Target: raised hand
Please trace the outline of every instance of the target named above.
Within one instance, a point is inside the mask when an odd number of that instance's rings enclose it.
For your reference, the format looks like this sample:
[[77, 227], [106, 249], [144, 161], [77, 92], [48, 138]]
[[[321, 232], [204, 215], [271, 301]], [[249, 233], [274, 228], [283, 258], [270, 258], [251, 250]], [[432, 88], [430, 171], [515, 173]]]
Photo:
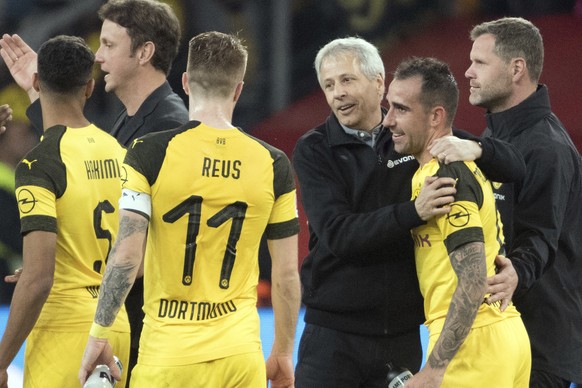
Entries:
[[4, 34], [0, 40], [0, 54], [4, 60], [14, 80], [28, 95], [32, 103], [38, 98], [38, 93], [33, 87], [32, 77], [37, 70], [37, 53], [23, 40], [16, 34], [12, 35]]

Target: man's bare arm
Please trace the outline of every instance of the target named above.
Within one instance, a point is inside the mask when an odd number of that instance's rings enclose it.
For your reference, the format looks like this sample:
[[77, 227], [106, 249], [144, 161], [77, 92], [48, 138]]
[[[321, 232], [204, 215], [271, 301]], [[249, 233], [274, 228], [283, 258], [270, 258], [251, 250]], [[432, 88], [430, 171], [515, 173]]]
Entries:
[[429, 365], [434, 368], [446, 367], [455, 355], [468, 334], [476, 317], [477, 311], [484, 298], [486, 286], [486, 266], [484, 243], [472, 242], [464, 245], [450, 253], [450, 261], [458, 279], [457, 287], [453, 295], [442, 332], [428, 361]]
[[120, 220], [119, 233], [109, 257], [100, 290], [100, 296], [95, 318], [95, 322], [103, 326], [111, 326], [119, 310], [123, 304], [134, 282], [142, 260], [145, 249], [146, 236], [148, 227], [148, 220], [141, 215], [130, 211], [120, 210]]
[[300, 305], [300, 283], [298, 271], [298, 235], [285, 238], [274, 240], [268, 240], [268, 245], [272, 260], [272, 283], [271, 294], [275, 319], [275, 338], [271, 352], [266, 362], [267, 376], [273, 388], [294, 387], [293, 361], [292, 356], [293, 352], [296, 326]]
[[[100, 290], [99, 300], [93, 326], [98, 325], [106, 328], [112, 325], [134, 282], [144, 255], [148, 225], [148, 220], [142, 215], [126, 210], [120, 209], [120, 223], [119, 232], [113, 248], [110, 253]], [[94, 367], [98, 364], [104, 364], [108, 365], [114, 378], [118, 380], [122, 377], [114, 361], [111, 347], [106, 338], [97, 337], [91, 332], [84, 352], [78, 376], [81, 385], [84, 384]]]
[[21, 277], [15, 289], [10, 309], [9, 317], [3, 337], [0, 343], [0, 373], [5, 375], [7, 369], [36, 323], [52, 287], [54, 275], [57, 238], [56, 233], [44, 231], [31, 231], [24, 236], [23, 243], [23, 269]]
[[440, 386], [448, 365], [457, 353], [460, 347], [465, 340], [472, 326], [485, 293], [486, 285], [486, 265], [484, 244], [479, 242], [474, 242], [463, 245], [450, 253], [450, 260], [458, 280], [457, 286], [453, 294], [442, 331], [423, 369], [418, 373], [406, 384], [406, 388], [414, 388], [430, 386]]

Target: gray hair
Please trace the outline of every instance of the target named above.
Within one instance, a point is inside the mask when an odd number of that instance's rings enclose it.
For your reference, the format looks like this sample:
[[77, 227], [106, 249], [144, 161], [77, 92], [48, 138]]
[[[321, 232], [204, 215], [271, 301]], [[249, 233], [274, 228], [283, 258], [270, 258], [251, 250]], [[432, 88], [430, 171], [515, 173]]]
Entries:
[[333, 40], [320, 49], [315, 58], [314, 65], [316, 72], [318, 81], [322, 86], [322, 81], [320, 77], [320, 70], [323, 60], [329, 57], [336, 57], [347, 54], [354, 54], [358, 60], [361, 72], [369, 79], [373, 81], [379, 74], [385, 79], [385, 71], [382, 59], [376, 46], [361, 38], [357, 37], [348, 37]]

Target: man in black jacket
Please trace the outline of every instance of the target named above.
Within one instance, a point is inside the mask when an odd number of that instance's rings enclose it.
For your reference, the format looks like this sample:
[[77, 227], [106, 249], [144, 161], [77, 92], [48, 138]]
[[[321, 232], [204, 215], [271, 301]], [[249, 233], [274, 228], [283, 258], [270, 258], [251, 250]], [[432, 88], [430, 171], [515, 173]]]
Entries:
[[472, 31], [471, 67], [465, 72], [471, 86], [470, 103], [487, 109], [487, 128], [484, 135], [514, 143], [524, 157], [527, 169], [525, 178], [512, 184], [496, 185], [498, 207], [502, 217], [508, 250], [504, 269], [495, 281], [503, 281], [502, 276], [512, 275], [509, 291], [501, 289], [501, 297], [515, 290], [514, 303], [520, 312], [529, 334], [532, 348], [532, 364], [531, 387], [569, 387], [571, 382], [582, 383], [582, 252], [579, 241], [582, 230], [582, 168], [580, 156], [565, 128], [551, 110], [547, 86], [538, 83], [542, 69], [544, 52], [541, 33], [531, 22], [521, 18], [504, 18], [476, 26]]
[[[413, 157], [395, 152], [390, 133], [381, 123], [386, 111], [381, 105], [385, 87], [384, 67], [377, 48], [359, 37], [333, 40], [320, 50], [315, 60], [315, 69], [332, 113], [325, 122], [300, 138], [294, 151], [293, 160], [299, 182], [302, 203], [308, 218], [310, 231], [309, 252], [302, 265], [301, 274], [306, 325], [300, 343], [296, 376], [296, 387], [386, 387], [387, 361], [403, 366], [414, 372], [418, 371], [422, 359], [419, 326], [425, 319], [414, 264], [414, 255], [410, 229], [437, 215], [446, 213], [455, 192], [450, 179], [429, 180], [415, 202], [411, 201], [410, 181], [418, 165]], [[497, 180], [515, 179], [524, 172], [523, 160], [514, 148], [503, 143], [487, 139], [467, 146], [475, 158], [480, 157], [480, 167], [487, 173], [500, 172], [509, 173], [516, 172], [516, 176], [495, 176]], [[494, 153], [498, 162], [490, 158]]]
[[[100, 46], [96, 54], [96, 61], [105, 73], [105, 91], [115, 93], [125, 108], [118, 114], [113, 127], [109, 132], [125, 147], [130, 146], [133, 140], [149, 133], [175, 128], [188, 121], [188, 112], [183, 101], [172, 89], [166, 78], [178, 51], [181, 32], [178, 18], [168, 4], [151, 0], [110, 0], [99, 9], [99, 16], [103, 22], [100, 37]], [[32, 123], [37, 129], [42, 129], [42, 119], [38, 95], [32, 87], [32, 74], [35, 70], [36, 62], [36, 53], [17, 35], [4, 35], [0, 42], [2, 48], [1, 53], [13, 77], [20, 87], [27, 92], [33, 104], [26, 111]], [[125, 369], [130, 373], [137, 360], [139, 340], [144, 316], [142, 309], [143, 301], [143, 280], [140, 276], [135, 283], [126, 301], [126, 306], [131, 325], [132, 337], [130, 364]]]
[[[188, 112], [182, 99], [172, 91], [167, 79], [172, 63], [178, 52], [181, 34], [179, 22], [174, 12], [168, 4], [150, 0], [112, 0], [102, 6], [99, 11], [99, 16], [103, 22], [100, 37], [100, 46], [96, 54], [96, 60], [105, 74], [105, 91], [114, 93], [123, 104], [123, 110], [119, 112], [110, 133], [125, 147], [129, 146], [134, 139], [149, 133], [174, 128], [188, 121]], [[27, 112], [32, 124], [38, 129], [42, 130], [42, 120], [38, 95], [32, 87], [31, 77], [36, 65], [36, 53], [17, 35], [4, 35], [0, 41], [2, 55], [14, 79], [22, 89], [27, 92], [32, 103]]]

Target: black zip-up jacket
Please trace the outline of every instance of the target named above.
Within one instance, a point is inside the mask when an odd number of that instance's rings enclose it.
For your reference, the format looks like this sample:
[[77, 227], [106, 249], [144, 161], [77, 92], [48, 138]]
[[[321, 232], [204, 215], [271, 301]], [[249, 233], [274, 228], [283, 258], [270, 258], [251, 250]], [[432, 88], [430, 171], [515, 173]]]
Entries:
[[502, 218], [508, 254], [518, 275], [519, 281], [514, 300], [528, 331], [532, 348], [532, 367], [551, 372], [569, 381], [582, 382], [582, 168], [580, 155], [563, 125], [551, 111], [547, 86], [540, 85], [535, 93], [518, 105], [503, 112], [487, 114], [487, 129], [485, 135], [508, 141], [516, 146], [524, 157], [527, 169], [525, 178], [513, 184], [503, 185], [496, 190], [498, 207]]
[[[416, 330], [424, 320], [423, 305], [415, 269], [413, 246], [410, 229], [424, 223], [419, 217], [411, 200], [411, 179], [419, 164], [412, 156], [398, 154], [394, 149], [390, 132], [386, 129], [382, 129], [373, 148], [345, 132], [332, 113], [325, 123], [303, 135], [296, 144], [293, 161], [299, 183], [300, 196], [307, 216], [310, 234], [309, 252], [302, 265], [301, 274], [306, 322], [342, 331], [365, 335], [395, 335]], [[482, 139], [483, 155], [480, 166], [484, 172], [499, 181], [513, 180], [523, 176], [525, 168], [522, 157], [513, 146], [490, 139]], [[464, 136], [480, 140], [465, 132]]]

